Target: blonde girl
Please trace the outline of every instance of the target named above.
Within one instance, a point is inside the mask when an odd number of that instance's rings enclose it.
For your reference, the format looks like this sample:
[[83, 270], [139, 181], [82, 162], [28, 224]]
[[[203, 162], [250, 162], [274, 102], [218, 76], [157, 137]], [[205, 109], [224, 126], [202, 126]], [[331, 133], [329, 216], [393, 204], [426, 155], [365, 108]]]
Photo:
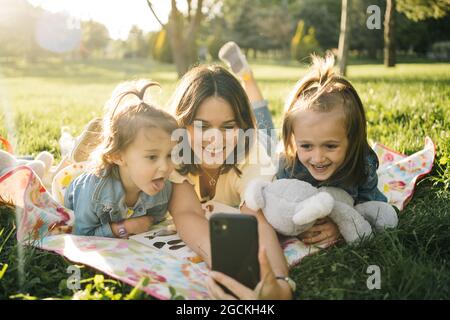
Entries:
[[163, 220], [173, 198], [172, 184], [167, 180], [174, 167], [171, 158], [171, 151], [175, 143], [171, 139], [171, 134], [177, 127], [177, 122], [172, 116], [144, 100], [146, 90], [159, 84], [146, 80], [120, 84], [113, 93], [103, 120], [103, 140], [97, 151], [97, 161], [93, 170], [82, 174], [71, 183], [65, 194], [65, 206], [73, 210], [76, 216], [74, 234], [108, 237], [119, 237], [126, 238], [130, 235], [148, 231], [151, 225]]
[[[397, 216], [395, 210], [387, 203], [387, 199], [377, 187], [378, 181], [377, 173], [378, 159], [367, 140], [366, 118], [364, 109], [360, 98], [356, 90], [348, 80], [335, 74], [333, 70], [334, 60], [333, 55], [329, 55], [324, 59], [313, 56], [313, 65], [305, 77], [296, 85], [287, 101], [283, 123], [282, 134], [285, 152], [277, 174], [277, 179], [288, 178], [293, 178], [306, 181], [315, 186], [334, 186], [342, 188], [353, 197], [357, 208], [373, 226], [377, 227], [377, 217], [390, 220], [393, 227], [397, 224]], [[336, 241], [339, 235], [337, 228], [331, 222], [325, 220], [323, 224], [316, 225], [302, 235], [303, 240], [308, 243], [322, 244]]]

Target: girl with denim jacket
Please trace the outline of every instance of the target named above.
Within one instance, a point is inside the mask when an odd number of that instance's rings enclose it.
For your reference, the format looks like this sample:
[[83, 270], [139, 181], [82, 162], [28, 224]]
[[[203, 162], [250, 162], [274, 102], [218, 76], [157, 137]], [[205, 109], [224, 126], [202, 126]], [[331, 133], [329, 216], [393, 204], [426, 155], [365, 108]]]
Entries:
[[172, 190], [172, 184], [167, 180], [173, 169], [171, 158], [171, 152], [175, 142], [171, 141], [171, 134], [178, 126], [176, 120], [169, 114], [144, 101], [145, 90], [159, 84], [144, 80], [138, 82], [125, 83], [118, 86], [109, 102], [107, 112], [103, 120], [103, 141], [96, 151], [97, 161], [92, 171], [84, 173], [72, 181], [65, 194], [65, 206], [75, 212], [75, 224], [74, 233], [80, 235], [126, 238], [130, 235], [148, 231], [151, 225], [163, 219], [170, 205]]

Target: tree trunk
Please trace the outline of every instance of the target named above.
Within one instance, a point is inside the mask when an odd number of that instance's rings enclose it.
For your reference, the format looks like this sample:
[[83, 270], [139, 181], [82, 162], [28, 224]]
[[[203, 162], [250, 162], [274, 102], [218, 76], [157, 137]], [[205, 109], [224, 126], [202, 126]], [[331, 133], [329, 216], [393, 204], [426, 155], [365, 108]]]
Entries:
[[203, 0], [198, 0], [196, 9], [192, 11], [192, 1], [188, 1], [188, 16], [186, 19], [177, 7], [176, 0], [171, 0], [172, 7], [169, 17], [169, 21], [167, 25], [163, 25], [153, 10], [151, 0], [146, 0], [151, 11], [163, 28], [167, 28], [167, 32], [172, 50], [173, 60], [175, 64], [178, 76], [181, 77], [188, 71], [190, 66], [197, 60], [196, 41], [197, 32], [203, 16], [202, 12]]
[[338, 51], [338, 55], [339, 73], [344, 76], [346, 75], [347, 62], [349, 42], [349, 18], [348, 14], [349, 4], [350, 0], [342, 0], [342, 2], [340, 32]]
[[[185, 43], [183, 35], [183, 17], [177, 9], [175, 4], [172, 8], [167, 26], [168, 35], [172, 51], [173, 60], [175, 64], [178, 77], [180, 77], [187, 72], [190, 64], [189, 57], [186, 52]], [[174, 0], [171, 2], [175, 2]]]
[[395, 0], [387, 0], [384, 24], [384, 65], [387, 67], [394, 67], [396, 63], [395, 50]]

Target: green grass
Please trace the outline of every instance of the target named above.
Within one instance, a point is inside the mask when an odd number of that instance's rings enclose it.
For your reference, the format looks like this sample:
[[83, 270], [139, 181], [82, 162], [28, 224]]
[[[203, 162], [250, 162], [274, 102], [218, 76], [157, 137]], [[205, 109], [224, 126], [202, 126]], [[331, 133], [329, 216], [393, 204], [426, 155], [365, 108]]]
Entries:
[[[418, 185], [414, 198], [401, 214], [398, 228], [378, 235], [357, 246], [339, 245], [304, 259], [291, 273], [299, 288], [296, 298], [306, 299], [450, 299], [450, 105], [450, 64], [399, 64], [395, 69], [387, 69], [380, 65], [362, 64], [349, 66], [348, 76], [360, 94], [367, 112], [370, 141], [378, 141], [404, 153], [412, 153], [422, 148], [425, 136], [430, 136], [437, 145], [437, 156], [433, 172]], [[156, 103], [165, 104], [176, 85], [175, 67], [142, 60], [114, 61], [63, 62], [55, 60], [28, 65], [18, 61], [0, 62], [0, 135], [6, 136], [8, 127], [15, 132], [17, 144], [16, 153], [34, 155], [45, 149], [59, 157], [58, 141], [61, 126], [68, 126], [73, 135], [77, 135], [92, 117], [101, 115], [103, 105], [118, 82], [143, 77], [155, 80], [162, 84], [163, 90], [153, 92]], [[23, 248], [24, 275], [19, 279], [18, 250], [13, 228], [12, 214], [6, 207], [0, 210], [0, 299], [15, 298], [70, 298], [73, 293], [66, 287], [68, 261], [61, 256], [31, 248]], [[252, 66], [264, 94], [269, 100], [277, 128], [280, 124], [284, 99], [292, 86], [305, 72], [305, 68], [295, 63], [282, 63], [278, 64], [256, 61]], [[129, 298], [133, 288], [108, 278], [96, 277], [97, 271], [81, 266], [84, 296], [91, 299]], [[381, 289], [369, 290], [366, 285], [369, 265], [378, 265], [381, 270]]]

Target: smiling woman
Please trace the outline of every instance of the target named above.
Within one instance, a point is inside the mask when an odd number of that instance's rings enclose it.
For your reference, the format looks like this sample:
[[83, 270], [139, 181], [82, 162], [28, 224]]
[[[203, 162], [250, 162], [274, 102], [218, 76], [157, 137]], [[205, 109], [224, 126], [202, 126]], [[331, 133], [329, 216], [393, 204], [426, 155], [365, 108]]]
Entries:
[[[186, 191], [193, 185], [197, 196], [203, 201], [214, 200], [233, 207], [238, 207], [242, 213], [254, 215], [258, 221], [259, 244], [267, 249], [270, 266], [264, 269], [268, 273], [258, 285], [267, 289], [259, 297], [269, 299], [292, 299], [292, 292], [290, 287], [276, 279], [274, 275], [286, 277], [288, 273], [286, 261], [274, 230], [268, 223], [261, 211], [255, 212], [246, 207], [244, 200], [244, 193], [249, 182], [256, 178], [270, 182], [274, 178], [275, 167], [263, 146], [253, 139], [256, 126], [255, 119], [246, 93], [237, 79], [223, 67], [203, 65], [193, 68], [183, 76], [174, 93], [169, 106], [174, 112], [180, 126], [186, 129], [189, 147], [182, 150], [192, 155], [193, 162], [183, 162], [170, 179], [177, 184], [184, 184]], [[198, 216], [185, 212], [175, 213], [171, 211], [178, 232], [185, 243], [211, 265], [211, 252], [208, 223], [204, 214]], [[215, 158], [213, 162], [204, 161], [203, 157]], [[242, 135], [233, 135], [236, 130], [245, 133]], [[232, 134], [222, 135], [225, 130]]]
[[[174, 94], [169, 107], [174, 113], [181, 127], [186, 128], [189, 146], [184, 152], [189, 152], [192, 156], [182, 158], [188, 160], [181, 163], [178, 171], [182, 176], [174, 174], [173, 178], [178, 181], [189, 180], [195, 187], [198, 195], [202, 201], [215, 200], [234, 207], [240, 207], [243, 203], [243, 194], [247, 184], [251, 179], [258, 177], [264, 180], [271, 181], [275, 173], [275, 169], [264, 147], [257, 142], [255, 133], [256, 123], [248, 98], [244, 90], [236, 78], [223, 68], [218, 66], [202, 66], [191, 69], [181, 80]], [[259, 161], [250, 161], [255, 159]]]

